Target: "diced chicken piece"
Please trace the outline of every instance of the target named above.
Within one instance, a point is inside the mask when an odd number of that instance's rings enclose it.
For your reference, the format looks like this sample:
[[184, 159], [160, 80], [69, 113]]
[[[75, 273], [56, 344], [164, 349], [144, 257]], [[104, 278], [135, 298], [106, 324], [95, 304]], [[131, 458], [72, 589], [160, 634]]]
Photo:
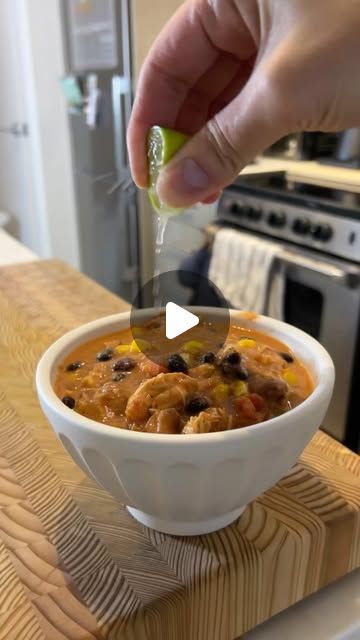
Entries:
[[98, 421], [102, 421], [102, 412], [100, 407], [94, 401], [94, 389], [82, 389], [76, 404], [76, 409], [80, 414], [84, 415], [93, 420]]
[[101, 407], [105, 407], [109, 410], [113, 411], [115, 415], [123, 414], [125, 410], [127, 402], [127, 394], [117, 382], [108, 382], [98, 389], [94, 395], [94, 403]]
[[227, 430], [230, 426], [229, 417], [223, 409], [217, 408], [210, 408], [204, 411], [203, 411], [196, 416], [191, 417], [184, 427], [182, 432], [185, 434], [194, 434], [215, 432]]
[[129, 397], [126, 408], [126, 416], [129, 421], [138, 423], [147, 420], [150, 416], [150, 409], [166, 409], [171, 408], [183, 410], [190, 396], [197, 391], [197, 381], [182, 373], [160, 373], [155, 377], [142, 383], [134, 393]]
[[214, 375], [215, 369], [214, 365], [206, 363], [205, 363], [192, 368], [189, 371], [189, 375], [190, 375], [195, 378], [208, 378]]
[[146, 423], [145, 430], [152, 433], [171, 434], [175, 434], [179, 433], [180, 429], [180, 416], [175, 409], [162, 409], [164, 410], [155, 411]]

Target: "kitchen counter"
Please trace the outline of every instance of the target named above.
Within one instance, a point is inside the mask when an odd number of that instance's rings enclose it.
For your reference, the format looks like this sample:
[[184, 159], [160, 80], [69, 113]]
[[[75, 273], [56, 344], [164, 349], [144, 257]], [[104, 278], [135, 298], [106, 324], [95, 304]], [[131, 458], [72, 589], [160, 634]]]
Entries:
[[[360, 636], [360, 570], [357, 570], [299, 603], [291, 607], [242, 637], [248, 640], [302, 640], [358, 640]], [[37, 260], [34, 254], [12, 238], [4, 231], [0, 231], [0, 264], [13, 264]], [[68, 636], [65, 630], [64, 638], [73, 638], [78, 637], [69, 632]], [[17, 636], [6, 635], [6, 640], [18, 640]], [[0, 616], [0, 638], [5, 637], [1, 633], [3, 616]], [[46, 638], [42, 634], [35, 638]], [[90, 638], [94, 636], [87, 635], [82, 637]], [[75, 483], [80, 481], [74, 478]], [[52, 637], [51, 633], [46, 637]]]
[[337, 166], [323, 165], [313, 161], [302, 161], [286, 160], [279, 158], [262, 156], [257, 159], [255, 163], [247, 166], [242, 172], [244, 174], [260, 173], [266, 171], [286, 171], [289, 178], [295, 181], [305, 180], [310, 183], [330, 187], [336, 187], [355, 192], [360, 192], [360, 169], [349, 169]]
[[5, 230], [0, 229], [0, 266], [22, 263], [36, 260], [39, 258], [33, 252], [10, 235]]
[[[50, 541], [39, 544], [36, 540], [40, 530], [34, 514], [27, 517], [25, 528], [21, 527], [21, 501], [13, 495], [14, 505], [0, 506], [0, 559], [15, 585], [14, 597], [22, 599], [21, 620], [49, 630], [48, 638], [59, 624], [64, 638], [95, 638], [96, 623], [92, 614], [87, 612], [72, 595], [82, 582], [69, 576], [63, 575], [56, 566], [52, 569], [51, 580], [46, 579], [49, 569], [45, 563], [54, 563], [57, 551], [51, 549]], [[360, 571], [355, 571], [344, 578], [286, 610], [244, 636], [250, 640], [304, 640], [357, 640], [360, 636]], [[75, 322], [82, 322], [82, 316], [78, 316], [80, 307], [72, 305], [72, 292], [76, 292], [77, 300], [89, 300], [83, 313], [83, 317], [94, 317], [99, 314], [99, 302], [104, 314], [113, 311], [117, 304], [120, 311], [128, 306], [119, 301], [96, 285], [91, 284], [93, 295], [89, 296], [90, 286], [87, 280], [77, 280], [64, 266], [63, 270], [45, 262], [46, 267], [42, 276], [39, 268], [32, 274], [23, 270], [13, 282], [13, 286], [18, 282], [20, 287], [32, 287], [33, 294], [21, 298], [28, 301], [30, 316], [26, 316], [25, 308], [20, 299], [17, 313], [13, 312], [15, 322], [27, 323], [26, 317], [42, 327], [42, 345], [46, 344], [55, 334], [65, 330]], [[105, 541], [112, 554], [119, 554], [118, 562], [125, 562], [124, 551], [131, 540], [122, 536], [123, 527], [130, 527], [132, 539], [131, 545], [151, 544], [146, 552], [149, 561], [163, 538], [151, 533], [146, 544], [141, 532], [106, 493], [95, 487], [69, 459], [57, 444], [51, 458], [54, 469], [62, 481], [57, 490], [70, 492], [79, 505], [86, 505], [89, 521], [95, 524], [95, 530]], [[46, 453], [52, 450], [54, 438], [44, 419], [39, 420], [39, 410], [32, 391], [29, 397], [22, 381], [7, 388], [14, 389], [11, 412], [15, 410], [25, 419], [28, 433], [42, 444], [42, 450]], [[31, 370], [28, 371], [30, 350], [28, 348], [26, 361], [23, 360], [23, 349], [17, 344], [16, 366], [12, 372], [12, 364], [5, 380], [17, 380], [15, 369], [32, 376]], [[61, 277], [56, 286], [58, 303], [47, 304], [48, 277], [57, 270]], [[124, 570], [135, 590], [140, 589], [136, 576], [140, 568], [125, 563]], [[3, 526], [7, 532], [5, 550], [13, 534], [16, 538], [13, 552], [7, 557], [1, 542]], [[4, 458], [0, 457], [0, 477], [11, 483], [11, 470], [4, 465]], [[24, 598], [20, 594], [19, 575], [26, 588], [26, 593], [34, 593], [26, 606]], [[19, 261], [32, 258], [32, 254], [22, 251], [21, 244], [19, 248]], [[9, 618], [0, 611], [0, 639], [2, 629]], [[42, 314], [50, 314], [53, 319], [53, 325], [49, 334], [49, 325]], [[12, 242], [12, 262], [17, 262], [15, 246]], [[0, 234], [0, 255], [4, 255], [3, 246], [4, 237]], [[6, 634], [6, 640], [18, 640], [19, 635]], [[44, 552], [49, 545], [42, 563], [35, 558]], [[5, 341], [9, 345], [14, 342], [7, 331]], [[147, 576], [142, 574], [141, 580], [144, 584], [145, 595]], [[166, 574], [159, 558], [155, 564]], [[32, 350], [40, 348], [39, 355], [43, 347], [27, 344]], [[67, 281], [67, 296], [61, 283]], [[4, 281], [12, 292], [11, 285], [7, 277]], [[15, 530], [12, 526], [9, 514], [13, 516]], [[3, 505], [6, 494], [1, 492]], [[35, 575], [31, 570], [35, 561]], [[8, 514], [4, 521], [1, 513]], [[17, 618], [14, 611], [10, 619]], [[18, 291], [10, 297], [17, 298]], [[36, 638], [46, 637], [39, 633]], [[119, 577], [119, 591], [122, 583]], [[11, 420], [12, 412], [7, 419]]]

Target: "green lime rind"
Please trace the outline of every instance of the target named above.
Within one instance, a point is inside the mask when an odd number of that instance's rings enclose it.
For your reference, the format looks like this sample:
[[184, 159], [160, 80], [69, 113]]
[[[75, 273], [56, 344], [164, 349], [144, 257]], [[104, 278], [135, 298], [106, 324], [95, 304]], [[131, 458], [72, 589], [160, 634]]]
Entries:
[[159, 174], [161, 170], [181, 148], [190, 137], [186, 134], [170, 129], [158, 126], [153, 126], [149, 131], [147, 143], [147, 149], [149, 176], [149, 182], [148, 193], [150, 201], [154, 209], [158, 214], [173, 215], [182, 211], [182, 209], [172, 208], [161, 202], [157, 193], [156, 186]]

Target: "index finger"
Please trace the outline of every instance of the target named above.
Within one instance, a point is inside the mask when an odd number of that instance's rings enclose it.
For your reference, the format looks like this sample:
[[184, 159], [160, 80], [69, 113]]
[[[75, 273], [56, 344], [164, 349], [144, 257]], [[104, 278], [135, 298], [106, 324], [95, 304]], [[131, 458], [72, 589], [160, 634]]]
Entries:
[[141, 72], [128, 132], [128, 144], [131, 167], [134, 179], [139, 186], [147, 187], [146, 138], [149, 128], [156, 124], [167, 127], [174, 127], [179, 112], [188, 92], [205, 72], [212, 66], [218, 55], [218, 51], [207, 35], [200, 19], [197, 6], [194, 2], [186, 2], [176, 13], [162, 31], [150, 51]]

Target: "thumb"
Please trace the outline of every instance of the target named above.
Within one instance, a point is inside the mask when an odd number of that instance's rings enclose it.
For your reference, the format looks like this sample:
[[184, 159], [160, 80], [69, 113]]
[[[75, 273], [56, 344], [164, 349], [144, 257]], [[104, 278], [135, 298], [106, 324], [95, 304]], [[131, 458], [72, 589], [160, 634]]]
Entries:
[[273, 143], [287, 133], [283, 126], [284, 118], [273, 90], [265, 80], [254, 75], [238, 96], [221, 111], [214, 116], [199, 132], [192, 137], [160, 173], [157, 184], [157, 190], [161, 201], [175, 207], [185, 207], [206, 199], [219, 192], [236, 178], [242, 168]]

